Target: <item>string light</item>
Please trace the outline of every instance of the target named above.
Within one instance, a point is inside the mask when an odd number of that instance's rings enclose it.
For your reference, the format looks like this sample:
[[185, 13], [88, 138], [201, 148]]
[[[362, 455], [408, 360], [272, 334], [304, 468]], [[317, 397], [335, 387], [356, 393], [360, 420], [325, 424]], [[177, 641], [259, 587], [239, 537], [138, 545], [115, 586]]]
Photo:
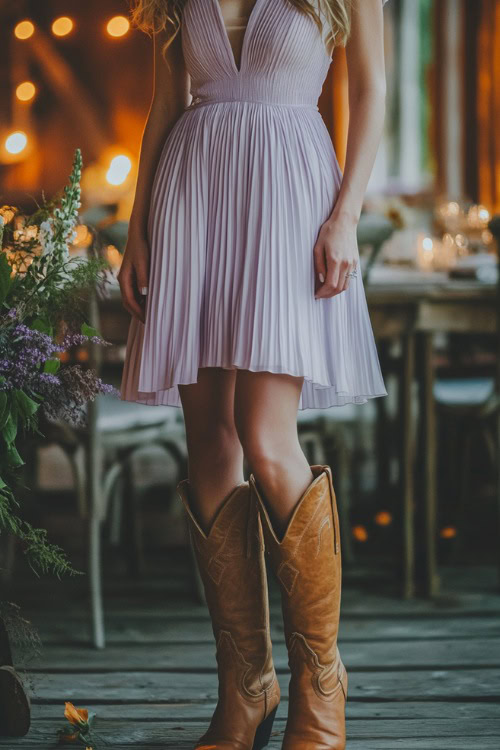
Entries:
[[21, 101], [28, 101], [32, 99], [36, 93], [36, 89], [34, 84], [30, 81], [24, 81], [17, 86], [16, 91], [16, 97]]
[[27, 39], [33, 35], [35, 28], [32, 22], [28, 20], [20, 21], [14, 28], [14, 33], [17, 38], [21, 40]]
[[74, 24], [71, 18], [63, 16], [54, 20], [52, 26], [52, 30], [53, 34], [60, 37], [68, 34], [73, 30]]
[[126, 17], [122, 16], [115, 16], [108, 21], [107, 27], [107, 31], [110, 36], [115, 37], [120, 37], [125, 35], [129, 30], [130, 26], [130, 22]]

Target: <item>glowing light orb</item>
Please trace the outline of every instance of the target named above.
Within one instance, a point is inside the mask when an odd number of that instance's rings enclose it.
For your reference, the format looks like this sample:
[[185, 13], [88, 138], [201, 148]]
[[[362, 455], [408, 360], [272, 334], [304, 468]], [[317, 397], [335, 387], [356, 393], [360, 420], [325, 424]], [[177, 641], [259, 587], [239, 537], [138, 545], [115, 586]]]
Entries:
[[20, 22], [15, 26], [14, 31], [15, 36], [19, 39], [23, 40], [27, 39], [33, 35], [35, 28], [33, 23], [29, 20], [25, 20]]
[[130, 158], [124, 155], [118, 155], [112, 159], [106, 175], [107, 182], [112, 185], [121, 185], [126, 179], [131, 169], [132, 165]]
[[125, 35], [129, 30], [130, 26], [130, 22], [126, 17], [122, 16], [115, 16], [108, 21], [107, 28], [107, 32], [110, 36], [115, 37], [120, 37]]
[[26, 134], [22, 131], [15, 131], [7, 136], [5, 140], [5, 148], [8, 153], [13, 154], [17, 154], [22, 152], [26, 148], [28, 140]]
[[59, 36], [64, 36], [70, 33], [74, 26], [73, 20], [65, 15], [54, 20], [51, 28], [54, 35]]
[[28, 101], [32, 99], [36, 93], [36, 89], [34, 84], [30, 81], [24, 81], [17, 86], [16, 91], [16, 97], [21, 101]]
[[457, 530], [456, 528], [452, 526], [447, 526], [449, 527], [445, 527], [440, 530], [440, 534], [441, 538], [446, 539], [451, 539], [456, 537], [457, 535]]
[[365, 527], [361, 525], [357, 525], [352, 528], [352, 534], [355, 539], [360, 542], [366, 542], [368, 538], [368, 533]]
[[380, 526], [389, 526], [392, 522], [393, 518], [391, 513], [387, 511], [379, 511], [375, 516], [375, 523]]

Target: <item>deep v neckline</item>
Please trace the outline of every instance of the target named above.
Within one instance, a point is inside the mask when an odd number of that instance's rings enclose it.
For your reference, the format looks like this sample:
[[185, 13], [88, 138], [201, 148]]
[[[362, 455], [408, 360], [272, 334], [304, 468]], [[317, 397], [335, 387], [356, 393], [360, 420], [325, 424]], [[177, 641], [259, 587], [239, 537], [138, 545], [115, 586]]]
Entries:
[[240, 75], [246, 62], [246, 53], [249, 34], [254, 23], [260, 6], [264, 0], [255, 0], [254, 4], [250, 12], [244, 34], [242, 44], [240, 58], [240, 67], [238, 68], [225, 24], [220, 3], [220, 0], [211, 0], [216, 7], [215, 9], [225, 47], [227, 52], [233, 69], [236, 74]]

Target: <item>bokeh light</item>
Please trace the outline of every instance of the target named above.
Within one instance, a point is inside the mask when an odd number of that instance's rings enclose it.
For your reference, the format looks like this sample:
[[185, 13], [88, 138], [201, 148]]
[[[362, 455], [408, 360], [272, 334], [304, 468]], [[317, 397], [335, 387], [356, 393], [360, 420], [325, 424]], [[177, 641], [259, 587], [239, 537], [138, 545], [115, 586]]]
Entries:
[[78, 224], [75, 228], [76, 234], [76, 238], [72, 244], [79, 247], [87, 247], [91, 244], [92, 240], [92, 235], [88, 228], [85, 224]]
[[21, 101], [27, 101], [31, 100], [34, 96], [36, 92], [36, 88], [34, 84], [30, 81], [24, 81], [17, 86], [16, 91], [16, 97]]
[[121, 185], [126, 179], [131, 169], [132, 165], [130, 158], [122, 154], [116, 156], [112, 159], [108, 170], [106, 174], [106, 180], [111, 185]]
[[22, 131], [16, 131], [11, 133], [6, 137], [5, 142], [5, 148], [8, 153], [13, 154], [17, 154], [22, 152], [26, 148], [27, 144], [27, 135]]
[[73, 30], [74, 24], [71, 18], [65, 16], [61, 16], [54, 20], [52, 27], [52, 31], [54, 35], [59, 36], [64, 36], [68, 34]]
[[116, 16], [109, 20], [106, 28], [109, 35], [113, 37], [120, 37], [125, 35], [129, 30], [130, 26], [130, 22], [126, 17], [122, 16]]
[[365, 526], [361, 525], [357, 525], [352, 528], [352, 534], [355, 539], [360, 542], [366, 542], [368, 539], [368, 533]]
[[27, 39], [33, 35], [35, 28], [32, 22], [28, 20], [20, 21], [14, 28], [14, 33], [17, 38], [22, 40]]
[[387, 511], [379, 511], [375, 516], [374, 520], [377, 525], [382, 526], [389, 526], [392, 522], [393, 518], [391, 513]]
[[443, 528], [440, 531], [440, 537], [444, 539], [451, 539], [456, 537], [457, 535], [457, 529], [452, 526], [448, 526]]

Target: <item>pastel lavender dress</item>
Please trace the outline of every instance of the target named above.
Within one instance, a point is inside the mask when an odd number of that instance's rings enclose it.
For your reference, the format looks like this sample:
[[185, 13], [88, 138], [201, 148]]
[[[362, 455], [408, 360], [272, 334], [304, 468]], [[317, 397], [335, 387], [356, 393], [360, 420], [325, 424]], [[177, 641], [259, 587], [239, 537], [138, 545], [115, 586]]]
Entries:
[[182, 47], [191, 82], [192, 103], [185, 109], [166, 138], [154, 179], [148, 224], [151, 259], [145, 324], [131, 319], [121, 391], [122, 399], [152, 405], [181, 406], [178, 384], [196, 383], [199, 367], [239, 368], [305, 377], [298, 409], [340, 406], [386, 395], [361, 277], [352, 278], [348, 289], [334, 297], [315, 300], [313, 250], [320, 228], [331, 213], [343, 177], [331, 141], [317, 104], [331, 61], [325, 45], [327, 26], [322, 34], [312, 18], [299, 11], [289, 0], [255, 0], [243, 39], [240, 68], [236, 64], [218, 0], [187, 0], [182, 17]]

